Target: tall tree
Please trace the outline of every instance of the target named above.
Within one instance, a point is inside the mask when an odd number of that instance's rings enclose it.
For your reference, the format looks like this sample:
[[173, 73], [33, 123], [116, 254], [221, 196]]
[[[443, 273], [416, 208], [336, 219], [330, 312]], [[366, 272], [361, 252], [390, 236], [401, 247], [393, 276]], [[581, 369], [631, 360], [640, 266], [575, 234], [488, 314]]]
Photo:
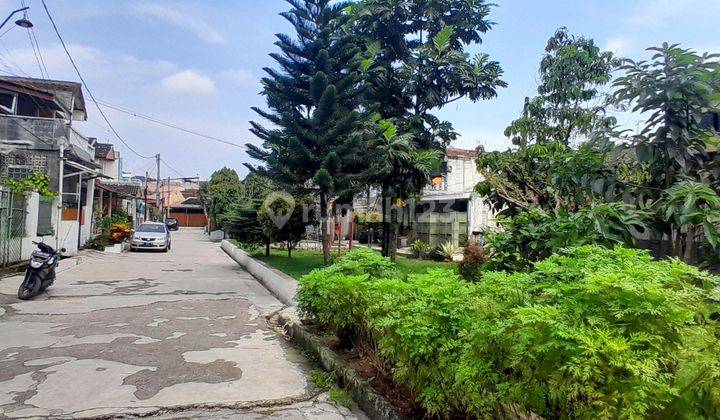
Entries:
[[[637, 189], [636, 196], [654, 200], [660, 209], [657, 226], [672, 237], [675, 255], [691, 263], [694, 254], [695, 242], [703, 236], [714, 248], [716, 241], [713, 231], [718, 226], [717, 211], [706, 217], [708, 207], [702, 202], [711, 203], [714, 212], [718, 201], [711, 200], [711, 190], [697, 183], [706, 183], [718, 187], [720, 172], [713, 151], [718, 149], [713, 139], [716, 134], [702, 124], [702, 120], [708, 113], [720, 111], [720, 54], [700, 54], [675, 44], [663, 43], [661, 47], [647, 48], [654, 53], [649, 61], [626, 60], [621, 68], [626, 73], [615, 81], [614, 101], [622, 106], [629, 106], [633, 111], [648, 115], [643, 129], [628, 139], [635, 151], [639, 167], [648, 174], [649, 181]], [[698, 220], [702, 220], [705, 229], [697, 229]]]
[[[506, 86], [500, 65], [485, 54], [470, 55], [466, 50], [471, 46], [481, 44], [482, 36], [493, 26], [488, 17], [492, 5], [482, 0], [451, 0], [437, 1], [415, 0], [366, 0], [352, 6], [349, 14], [354, 18], [349, 30], [365, 43], [364, 59], [361, 66], [369, 86], [364, 102], [365, 108], [377, 110], [383, 119], [392, 121], [400, 136], [409, 135], [412, 150], [421, 151], [442, 149], [458, 136], [451, 123], [438, 118], [432, 113], [448, 104], [463, 98], [474, 101], [496, 97], [498, 88]], [[421, 193], [423, 182], [413, 191], [407, 191], [401, 178], [398, 185], [381, 184], [384, 204], [407, 196], [398, 196], [399, 190], [411, 195]], [[383, 212], [384, 222], [383, 255], [394, 253], [393, 245], [396, 240], [387, 212]], [[378, 153], [392, 150], [380, 148], [372, 155], [384, 159]], [[400, 169], [397, 174], [402, 174], [406, 169]], [[392, 159], [392, 155], [387, 155], [387, 160]]]
[[212, 174], [208, 182], [202, 184], [198, 192], [199, 197], [203, 204], [210, 220], [210, 229], [220, 227], [222, 215], [229, 210], [230, 206], [239, 199], [243, 193], [243, 188], [238, 175], [236, 171], [230, 168], [223, 167]]
[[567, 28], [562, 27], [548, 40], [539, 70], [540, 83], [537, 90], [539, 95], [531, 99], [526, 97], [522, 116], [510, 124], [505, 131], [505, 135], [511, 138], [515, 145], [525, 147], [531, 143], [542, 143], [554, 141], [560, 141], [568, 145], [573, 138], [587, 135], [599, 129], [609, 128], [615, 125], [615, 119], [606, 115], [605, 95], [599, 90], [611, 80], [611, 72], [619, 64], [610, 51], [601, 51], [593, 39], [569, 34]]
[[710, 159], [707, 148], [707, 143], [715, 133], [701, 124], [702, 118], [710, 112], [720, 112], [720, 54], [698, 54], [691, 50], [682, 48], [677, 44], [663, 43], [662, 47], [654, 47], [646, 49], [654, 53], [650, 61], [638, 61], [626, 60], [621, 68], [626, 73], [614, 82], [614, 99], [617, 104], [631, 107], [632, 111], [648, 115], [643, 129], [630, 138], [634, 145], [638, 161], [650, 172], [652, 178], [649, 187], [657, 189], [666, 189], [683, 177], [701, 181], [703, 176], [716, 178], [718, 174], [706, 173]]
[[292, 7], [290, 11], [280, 14], [293, 25], [297, 38], [278, 33], [276, 44], [281, 53], [272, 53], [271, 57], [278, 63], [279, 68], [264, 68], [267, 76], [262, 79], [263, 89], [269, 111], [252, 108], [274, 126], [267, 128], [253, 121], [251, 132], [264, 141], [261, 148], [248, 143], [248, 155], [265, 163], [263, 168], [255, 168], [281, 185], [300, 195], [312, 194], [319, 199], [323, 253], [326, 261], [330, 258], [330, 236], [328, 230], [329, 207], [335, 197], [346, 195], [355, 185], [354, 178], [361, 170], [363, 163], [359, 138], [354, 133], [363, 119], [358, 107], [364, 85], [357, 71], [359, 47], [354, 43], [353, 38], [341, 29], [349, 17], [342, 12], [346, 4], [329, 0], [286, 0]]

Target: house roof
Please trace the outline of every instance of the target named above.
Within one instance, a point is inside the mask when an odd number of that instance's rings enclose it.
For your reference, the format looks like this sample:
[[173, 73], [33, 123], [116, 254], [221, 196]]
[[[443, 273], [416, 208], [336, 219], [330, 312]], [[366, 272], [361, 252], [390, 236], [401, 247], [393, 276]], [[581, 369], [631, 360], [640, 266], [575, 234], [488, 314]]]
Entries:
[[60, 104], [64, 109], [75, 115], [75, 112], [79, 112], [80, 117], [72, 119], [82, 120], [86, 120], [86, 108], [81, 84], [77, 82], [54, 80], [49, 80], [25, 77], [7, 76], [0, 76], [0, 87], [17, 92], [39, 97], [49, 100], [54, 100]]
[[112, 159], [113, 161], [115, 157], [113, 152], [114, 152], [114, 148], [113, 144], [109, 143], [94, 143], [95, 153], [95, 158]]
[[478, 155], [476, 150], [469, 149], [465, 149], [453, 148], [448, 147], [446, 150], [446, 156], [452, 158], [474, 158]]
[[125, 197], [138, 197], [141, 189], [141, 184], [136, 182], [118, 181], [112, 181], [98, 180], [98, 186], [106, 190]]

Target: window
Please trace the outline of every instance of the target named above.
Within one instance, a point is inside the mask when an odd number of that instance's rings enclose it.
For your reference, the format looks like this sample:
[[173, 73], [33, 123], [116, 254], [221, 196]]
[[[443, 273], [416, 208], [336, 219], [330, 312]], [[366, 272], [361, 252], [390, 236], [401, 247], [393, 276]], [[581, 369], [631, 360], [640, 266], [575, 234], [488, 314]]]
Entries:
[[16, 114], [17, 95], [12, 93], [6, 92], [0, 92], [0, 109], [5, 112], [9, 114]]
[[38, 216], [37, 235], [40, 236], [50, 236], [54, 234], [52, 223], [53, 199], [45, 197], [40, 197]]
[[12, 179], [19, 180], [27, 178], [33, 170], [33, 167], [26, 165], [8, 165], [7, 172], [7, 178]]

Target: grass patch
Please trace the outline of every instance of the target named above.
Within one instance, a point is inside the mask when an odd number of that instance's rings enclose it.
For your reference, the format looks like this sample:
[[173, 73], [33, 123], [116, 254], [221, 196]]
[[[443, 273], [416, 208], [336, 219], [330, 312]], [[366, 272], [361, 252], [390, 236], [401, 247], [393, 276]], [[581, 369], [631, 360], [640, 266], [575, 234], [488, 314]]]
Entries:
[[347, 407], [350, 407], [352, 403], [352, 399], [349, 393], [341, 389], [334, 388], [329, 391], [329, 399], [337, 404]]
[[[288, 258], [286, 250], [278, 249], [271, 249], [270, 256], [265, 256], [264, 251], [257, 252], [252, 254], [253, 258], [260, 260], [294, 278], [298, 279], [316, 268], [325, 266], [323, 262], [322, 250], [294, 250], [291, 258]], [[424, 273], [431, 268], [443, 268], [457, 270], [457, 263], [414, 259], [398, 255], [396, 261], [396, 265], [399, 271], [405, 276], [409, 274], [419, 274]], [[333, 257], [338, 254], [332, 253]]]
[[322, 389], [329, 389], [333, 387], [335, 383], [335, 379], [333, 374], [331, 373], [319, 370], [311, 370], [309, 373], [310, 378], [314, 385]]

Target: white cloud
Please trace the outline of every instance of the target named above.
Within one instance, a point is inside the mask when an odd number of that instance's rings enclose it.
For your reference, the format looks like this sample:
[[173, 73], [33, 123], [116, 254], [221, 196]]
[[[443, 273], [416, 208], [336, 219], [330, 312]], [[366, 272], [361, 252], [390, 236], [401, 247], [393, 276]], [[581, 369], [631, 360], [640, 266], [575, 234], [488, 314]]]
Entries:
[[225, 41], [223, 35], [209, 24], [203, 21], [200, 17], [192, 15], [187, 15], [166, 6], [155, 4], [140, 4], [135, 7], [136, 11], [142, 14], [163, 20], [166, 22], [195, 33], [199, 38], [208, 43], [221, 43]]
[[613, 38], [608, 38], [601, 49], [609, 51], [618, 56], [622, 56], [628, 53], [631, 48], [631, 42], [629, 39], [622, 37], [611, 37]]
[[208, 77], [191, 70], [185, 70], [163, 78], [161, 82], [161, 87], [166, 91], [178, 93], [201, 94], [208, 94], [216, 92], [216, 87], [214, 81]]

